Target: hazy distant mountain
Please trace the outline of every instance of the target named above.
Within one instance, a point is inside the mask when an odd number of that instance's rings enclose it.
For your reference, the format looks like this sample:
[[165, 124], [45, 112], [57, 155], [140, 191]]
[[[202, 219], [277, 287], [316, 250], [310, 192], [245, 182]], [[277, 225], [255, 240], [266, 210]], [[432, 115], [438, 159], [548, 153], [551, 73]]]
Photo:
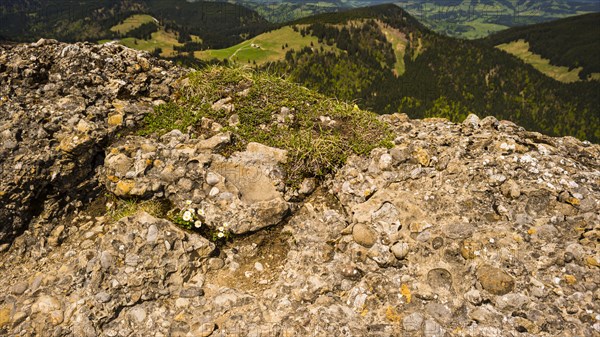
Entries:
[[401, 0], [397, 3], [434, 30], [452, 36], [467, 38], [480, 38], [509, 27], [533, 24], [584, 13], [600, 11], [600, 1], [590, 1], [584, 2], [572, 0], [440, 0]]
[[332, 0], [314, 1], [284, 0], [234, 0], [255, 10], [268, 20], [274, 22], [284, 22], [321, 13], [338, 11], [346, 9], [386, 3], [395, 3], [420, 20], [433, 30], [451, 36], [467, 38], [480, 38], [509, 27], [533, 24], [573, 15], [600, 11], [600, 1], [594, 0], [445, 0], [400, 0], [396, 1], [374, 0]]

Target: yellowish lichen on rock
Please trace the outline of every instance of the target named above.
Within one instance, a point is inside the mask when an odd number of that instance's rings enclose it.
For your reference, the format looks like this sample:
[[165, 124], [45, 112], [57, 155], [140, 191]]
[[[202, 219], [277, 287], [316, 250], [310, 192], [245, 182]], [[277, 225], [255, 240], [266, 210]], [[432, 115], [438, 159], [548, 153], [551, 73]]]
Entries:
[[116, 186], [115, 193], [117, 196], [124, 196], [130, 193], [131, 191], [135, 186], [135, 182], [128, 180], [120, 180], [117, 184]]
[[111, 126], [118, 126], [122, 125], [123, 121], [123, 115], [121, 114], [116, 114], [108, 117], [108, 125]]
[[461, 256], [465, 259], [473, 259], [477, 256], [478, 256], [480, 251], [482, 247], [481, 243], [473, 240], [467, 239], [463, 242], [463, 243], [461, 247]]
[[580, 200], [577, 198], [573, 197], [569, 197], [565, 199], [565, 202], [574, 206], [579, 206], [580, 204]]
[[8, 307], [4, 307], [0, 309], [0, 328], [2, 328], [10, 322], [10, 317], [11, 309]]
[[577, 281], [576, 277], [568, 274], [564, 276], [564, 280], [568, 283], [566, 284], [572, 285], [576, 283]]
[[410, 303], [412, 299], [412, 295], [409, 286], [406, 284], [402, 284], [401, 287], [401, 293], [406, 299], [406, 303]]
[[600, 263], [596, 257], [592, 256], [588, 256], [585, 260], [587, 265], [591, 267], [600, 267]]
[[387, 306], [386, 311], [386, 319], [391, 322], [399, 322], [402, 320], [402, 316], [397, 312], [395, 308], [391, 306]]
[[416, 148], [413, 154], [413, 155], [417, 161], [417, 162], [423, 166], [429, 166], [431, 160], [431, 156], [430, 155], [425, 149], [419, 147], [417, 148]]

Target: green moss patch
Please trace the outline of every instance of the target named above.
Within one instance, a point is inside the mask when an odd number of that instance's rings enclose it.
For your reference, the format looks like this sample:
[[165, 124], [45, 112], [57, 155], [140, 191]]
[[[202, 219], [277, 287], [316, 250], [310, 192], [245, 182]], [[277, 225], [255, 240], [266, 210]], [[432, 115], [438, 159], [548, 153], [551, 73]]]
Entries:
[[[366, 154], [376, 147], [391, 147], [392, 134], [387, 125], [377, 119], [377, 115], [360, 109], [355, 105], [327, 97], [292, 83], [273, 75], [241, 68], [231, 68], [215, 66], [190, 74], [188, 83], [176, 95], [176, 100], [157, 107], [154, 112], [146, 117], [146, 125], [140, 133], [161, 135], [173, 129], [192, 133], [199, 128], [201, 118], [207, 117], [221, 124], [235, 135], [231, 151], [243, 150], [248, 142], [257, 142], [273, 147], [288, 150], [287, 170], [289, 183], [295, 185], [305, 177], [323, 177], [343, 164], [351, 154]], [[225, 98], [230, 98], [235, 109], [231, 112], [224, 110], [215, 111], [212, 107], [214, 103]], [[283, 108], [289, 109], [290, 113], [283, 123], [277, 117]], [[240, 124], [228, 127], [230, 117], [234, 114], [238, 116]]]

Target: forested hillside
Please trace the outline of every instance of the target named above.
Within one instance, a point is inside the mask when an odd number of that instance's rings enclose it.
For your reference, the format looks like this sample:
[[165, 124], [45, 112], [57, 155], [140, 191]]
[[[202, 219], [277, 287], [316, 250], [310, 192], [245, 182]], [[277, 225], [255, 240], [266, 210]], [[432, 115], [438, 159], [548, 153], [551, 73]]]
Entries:
[[[472, 112], [481, 116], [490, 115], [516, 122], [528, 128], [554, 135], [571, 135], [596, 142], [600, 140], [600, 81], [562, 83], [544, 75], [528, 64], [494, 47], [497, 43], [512, 39], [519, 32], [528, 38], [532, 48], [556, 62], [585, 68], [579, 76], [599, 71], [598, 29], [594, 29], [598, 14], [581, 17], [577, 24], [570, 18], [557, 23], [513, 30], [482, 41], [459, 40], [438, 34], [428, 29], [406, 11], [394, 5], [382, 5], [314, 16], [295, 21], [280, 29], [268, 23], [256, 12], [234, 4], [219, 2], [188, 2], [184, 0], [137, 0], [25, 1], [7, 0], [0, 5], [0, 36], [8, 40], [33, 41], [41, 37], [58, 39], [64, 41], [110, 39], [118, 38], [126, 45], [191, 62], [201, 55], [229, 61], [241, 60], [286, 76], [299, 83], [344, 100], [356, 100], [359, 105], [379, 113], [405, 112], [414, 118], [443, 116], [458, 122]], [[122, 29], [135, 14], [145, 14], [145, 22]], [[161, 42], [170, 49], [161, 54], [156, 45]], [[206, 49], [225, 49], [239, 43], [240, 46], [228, 50], [199, 52]], [[561, 52], [563, 46], [573, 46], [568, 52]], [[252, 40], [259, 34], [267, 31], [258, 40]]]
[[590, 73], [600, 73], [600, 13], [593, 13], [530, 26], [512, 28], [492, 35], [482, 40], [487, 45], [494, 46], [523, 39], [528, 42], [531, 51], [545, 58], [549, 59], [551, 64], [571, 68], [583, 67], [579, 75], [584, 80]]
[[[425, 28], [399, 7], [392, 5], [384, 5], [343, 13], [321, 15], [297, 21], [295, 25], [308, 25], [302, 32], [318, 37], [321, 41], [345, 51], [339, 52], [310, 48], [288, 51], [284, 60], [266, 66], [304, 85], [343, 99], [355, 99], [362, 106], [380, 113], [404, 112], [415, 118], [441, 116], [456, 121], [461, 120], [471, 112], [482, 116], [493, 115], [499, 118], [511, 120], [528, 128], [554, 135], [571, 135], [594, 141], [600, 140], [599, 85], [597, 81], [566, 84], [550, 79], [514, 57], [494, 48], [478, 42], [449, 38], [435, 33]], [[382, 32], [383, 26], [400, 31], [406, 39], [406, 47], [402, 61], [405, 65], [405, 72], [398, 77], [393, 70], [393, 47]]]
[[15, 41], [31, 41], [41, 37], [54, 38], [66, 41], [71, 41], [91, 39], [95, 40], [112, 36], [109, 28], [118, 23], [120, 19], [131, 13], [142, 10], [142, 4], [131, 1], [114, 0], [84, 1], [60, 0], [27, 0], [23, 1], [17, 0], [8, 0], [0, 2], [0, 35], [4, 39]]
[[190, 35], [201, 36], [204, 48], [220, 48], [241, 42], [246, 38], [264, 32], [270, 26], [258, 13], [239, 5], [222, 2], [200, 1], [191, 3], [184, 0], [50, 0], [45, 1], [35, 0], [23, 1], [10, 0], [0, 3], [0, 35], [4, 40], [19, 41], [31, 41], [41, 38], [53, 38], [67, 42], [88, 40], [95, 41], [122, 37], [117, 33], [109, 29], [134, 14], [149, 14], [158, 20], [162, 26], [178, 35], [182, 44], [191, 40]]

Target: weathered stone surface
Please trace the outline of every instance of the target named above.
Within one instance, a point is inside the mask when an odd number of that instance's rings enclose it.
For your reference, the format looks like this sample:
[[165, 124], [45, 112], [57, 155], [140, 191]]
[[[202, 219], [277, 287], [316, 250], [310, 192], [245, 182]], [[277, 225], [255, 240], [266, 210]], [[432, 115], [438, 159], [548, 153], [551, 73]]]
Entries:
[[[18, 234], [27, 229], [34, 214], [39, 214], [45, 209], [47, 217], [58, 217], [69, 209], [58, 205], [66, 194], [74, 200], [85, 200], [95, 196], [93, 178], [96, 168], [102, 161], [107, 140], [123, 129], [127, 120], [136, 125], [151, 108], [152, 99], [169, 99], [169, 92], [153, 96], [149, 86], [161, 84], [170, 87], [185, 71], [174, 67], [168, 62], [151, 58], [145, 53], [114, 44], [101, 45], [85, 43], [69, 45], [50, 40], [40, 44], [0, 45], [0, 144], [0, 202], [3, 206], [0, 211], [0, 243], [10, 242]], [[156, 71], [135, 73], [128, 70], [131, 66], [142, 62]]]
[[[256, 144], [232, 154], [225, 150], [236, 138], [206, 118], [200, 124], [208, 133], [195, 136], [174, 129], [161, 137], [114, 136], [113, 132], [136, 124], [157, 96], [166, 101], [176, 74], [184, 71], [121, 47], [80, 44], [72, 46], [49, 41], [27, 46], [0, 46], [0, 72], [4, 114], [0, 114], [0, 151], [2, 220], [35, 209], [20, 225], [10, 221], [4, 232], [28, 229], [0, 249], [0, 335], [15, 336], [420, 336], [596, 336], [599, 332], [598, 269], [600, 146], [568, 138], [552, 138], [528, 132], [509, 122], [471, 117], [461, 125], [441, 119], [411, 120], [405, 115], [380, 116], [395, 134], [394, 149], [375, 149], [368, 155], [350, 157], [345, 165], [324, 181], [308, 178], [298, 192], [286, 186], [282, 152]], [[152, 200], [171, 211], [192, 207], [202, 222], [189, 230], [139, 210], [133, 200]], [[283, 127], [294, 118], [294, 108], [284, 107], [272, 117]], [[122, 219], [114, 219], [116, 203], [134, 205]], [[49, 64], [47, 82], [24, 76], [29, 70], [40, 73]], [[232, 87], [231, 96], [249, 94], [250, 83]], [[109, 127], [107, 119], [114, 114], [123, 114], [123, 126]], [[90, 152], [107, 156], [89, 168]], [[220, 227], [230, 235], [229, 240], [214, 238]], [[219, 110], [240, 109], [223, 100]], [[102, 194], [83, 192], [100, 183]], [[28, 109], [40, 115], [41, 126], [35, 123]], [[143, 69], [128, 74], [119, 66]], [[53, 186], [37, 197], [45, 183]], [[322, 115], [322, 124], [335, 122]], [[76, 73], [67, 79], [69, 67]], [[126, 202], [111, 194], [121, 194]]]
[[218, 228], [226, 222], [230, 231], [236, 235], [254, 231], [280, 223], [288, 213], [289, 207], [282, 192], [276, 186], [281, 185], [281, 177], [270, 173], [280, 171], [279, 160], [263, 151], [239, 152], [227, 159], [215, 153], [219, 150], [219, 144], [212, 147], [205, 146], [205, 140], [192, 139], [178, 131], [173, 131], [163, 136], [159, 143], [140, 137], [130, 137], [121, 145], [111, 149], [106, 158], [101, 180], [109, 191], [120, 197], [165, 198], [181, 209], [187, 208], [186, 202], [191, 202], [203, 210], [206, 224], [212, 228]]
[[[250, 142], [247, 147], [247, 152], [254, 153], [259, 155], [273, 160], [277, 162], [282, 164], [287, 162], [287, 151], [275, 148], [269, 147], [259, 143], [254, 142]], [[262, 159], [263, 161], [266, 159]]]
[[412, 313], [404, 318], [403, 321], [403, 327], [405, 331], [409, 332], [416, 331], [420, 330], [424, 319], [423, 320], [423, 315], [419, 313]]
[[[84, 327], [86, 323], [72, 316], [78, 312], [85, 312], [87, 317], [91, 317], [90, 333], [99, 334], [101, 325], [105, 332], [111, 329], [119, 331], [122, 324], [129, 320], [136, 324], [145, 324], [148, 316], [154, 315], [147, 311], [146, 307], [134, 304], [161, 299], [168, 300], [171, 292], [182, 288], [183, 279], [193, 280], [199, 273], [193, 268], [194, 264], [207, 259], [215, 246], [203, 238], [194, 237], [168, 221], [155, 218], [145, 213], [140, 213], [135, 216], [110, 223], [100, 220], [83, 226], [81, 231], [67, 242], [62, 248], [73, 253], [61, 259], [48, 260], [44, 265], [49, 270], [40, 279], [41, 283], [36, 294], [27, 295], [35, 298], [31, 309], [31, 322], [46, 322], [52, 326], [62, 324], [75, 332]], [[184, 297], [195, 298], [203, 294], [203, 289], [192, 286], [176, 292]], [[97, 245], [81, 250], [78, 246], [98, 230]], [[126, 315], [119, 316], [112, 320], [106, 320], [106, 315], [126, 307], [132, 307]], [[150, 231], [151, 227], [160, 245], [145, 240]], [[70, 282], [87, 282], [85, 287], [70, 288]], [[79, 272], [82, 267], [87, 276], [81, 278]], [[28, 307], [17, 304], [20, 309], [26, 311]], [[169, 250], [163, 242], [171, 242]], [[20, 289], [15, 295], [24, 296]], [[65, 289], [70, 289], [68, 295], [64, 294]], [[161, 330], [165, 327], [154, 327]]]

